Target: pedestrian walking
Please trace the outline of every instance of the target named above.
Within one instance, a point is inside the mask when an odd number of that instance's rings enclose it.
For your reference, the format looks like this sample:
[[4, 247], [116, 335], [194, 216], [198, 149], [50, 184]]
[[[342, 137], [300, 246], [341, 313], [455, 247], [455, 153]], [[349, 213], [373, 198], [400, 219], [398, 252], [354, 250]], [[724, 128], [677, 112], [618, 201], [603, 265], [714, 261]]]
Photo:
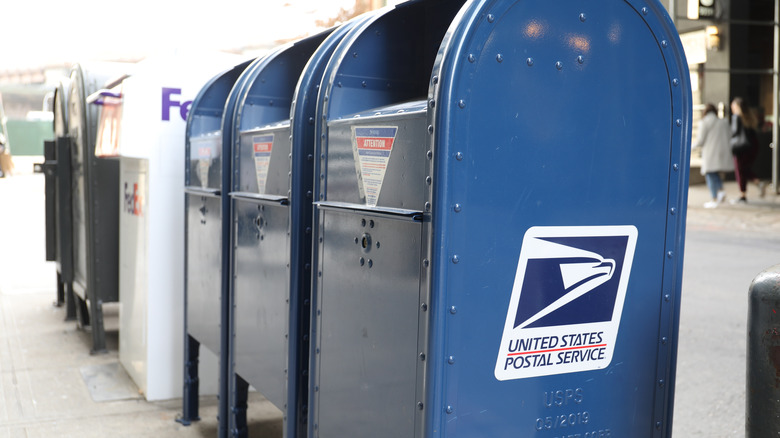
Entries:
[[735, 175], [740, 189], [741, 197], [733, 203], [747, 203], [746, 193], [748, 182], [753, 182], [758, 185], [761, 198], [765, 195], [766, 186], [754, 174], [752, 167], [758, 153], [758, 138], [756, 130], [758, 122], [754, 112], [745, 107], [742, 97], [735, 97], [731, 103], [731, 146], [735, 170]]
[[718, 117], [716, 107], [708, 102], [702, 112], [702, 117], [699, 123], [697, 137], [691, 148], [696, 149], [701, 149], [701, 173], [704, 177], [711, 194], [712, 199], [704, 204], [704, 208], [714, 208], [724, 201], [726, 196], [720, 172], [729, 172], [735, 170], [730, 147], [730, 132], [728, 122]]

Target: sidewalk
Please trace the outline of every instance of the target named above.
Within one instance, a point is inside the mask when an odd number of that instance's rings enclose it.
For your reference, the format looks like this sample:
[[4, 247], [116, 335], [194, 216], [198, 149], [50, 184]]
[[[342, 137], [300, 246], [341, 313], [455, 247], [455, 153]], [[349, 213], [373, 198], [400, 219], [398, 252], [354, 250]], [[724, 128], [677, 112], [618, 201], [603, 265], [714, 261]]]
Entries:
[[726, 201], [714, 209], [707, 209], [703, 207], [704, 203], [712, 199], [705, 183], [689, 186], [688, 213], [688, 227], [703, 227], [711, 229], [718, 229], [727, 228], [747, 232], [772, 233], [776, 236], [780, 235], [780, 195], [773, 194], [771, 186], [767, 187], [767, 193], [764, 198], [760, 198], [758, 188], [752, 184], [748, 186], [747, 195], [748, 202], [733, 204], [729, 201], [738, 199], [740, 195], [737, 183], [733, 181], [728, 181], [723, 184], [727, 195]]
[[[0, 438], [60, 438], [217, 437], [217, 397], [212, 396], [200, 397], [200, 415], [202, 420], [186, 427], [174, 421], [181, 410], [181, 399], [158, 402], [146, 402], [118, 364], [118, 331], [107, 332], [108, 354], [89, 355], [92, 342], [90, 334], [76, 328], [76, 322], [65, 322], [65, 309], [53, 306], [56, 299], [56, 268], [53, 262], [45, 262], [44, 179], [41, 174], [32, 174], [32, 163], [43, 161], [40, 157], [21, 157], [17, 162], [14, 176], [0, 179]], [[257, 393], [250, 393], [249, 412], [250, 436], [281, 437], [281, 412]], [[118, 381], [96, 379], [94, 369], [120, 369]], [[107, 327], [118, 326], [115, 320], [106, 322]]]

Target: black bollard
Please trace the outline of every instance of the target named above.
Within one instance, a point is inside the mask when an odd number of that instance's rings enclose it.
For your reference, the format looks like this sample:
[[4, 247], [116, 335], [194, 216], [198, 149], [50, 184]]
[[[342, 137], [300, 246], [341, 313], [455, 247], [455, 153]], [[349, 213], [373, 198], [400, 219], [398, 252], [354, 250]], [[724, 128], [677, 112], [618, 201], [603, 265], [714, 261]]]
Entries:
[[746, 421], [746, 438], [760, 438], [780, 435], [780, 265], [776, 265], [762, 272], [755, 277], [749, 289], [747, 354]]

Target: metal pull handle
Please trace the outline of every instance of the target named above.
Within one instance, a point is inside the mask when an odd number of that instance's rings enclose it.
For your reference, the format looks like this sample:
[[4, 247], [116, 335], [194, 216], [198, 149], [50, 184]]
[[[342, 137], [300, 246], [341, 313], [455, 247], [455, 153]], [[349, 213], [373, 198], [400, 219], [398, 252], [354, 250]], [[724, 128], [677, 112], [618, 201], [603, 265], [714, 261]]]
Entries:
[[[114, 93], [107, 89], [102, 89], [90, 94], [87, 98], [87, 103], [97, 105], [104, 105], [107, 103], [112, 104], [116, 104], [121, 103], [122, 95], [121, 93]], [[111, 98], [120, 101], [118, 102], [110, 102]], [[108, 97], [109, 101], [106, 100]]]
[[247, 200], [254, 201], [264, 203], [270, 203], [284, 205], [289, 205], [289, 199], [283, 196], [267, 195], [248, 192], [229, 192], [230, 198]]

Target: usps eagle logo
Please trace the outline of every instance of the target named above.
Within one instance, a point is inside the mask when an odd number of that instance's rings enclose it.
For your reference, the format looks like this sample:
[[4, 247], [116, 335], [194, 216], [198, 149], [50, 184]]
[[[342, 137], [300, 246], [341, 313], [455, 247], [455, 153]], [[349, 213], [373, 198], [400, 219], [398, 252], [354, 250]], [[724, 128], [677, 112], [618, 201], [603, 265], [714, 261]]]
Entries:
[[524, 236], [495, 370], [496, 379], [507, 380], [606, 368], [611, 362], [628, 284], [638, 233], [635, 226], [586, 226], [582, 227], [534, 227], [529, 229]]

